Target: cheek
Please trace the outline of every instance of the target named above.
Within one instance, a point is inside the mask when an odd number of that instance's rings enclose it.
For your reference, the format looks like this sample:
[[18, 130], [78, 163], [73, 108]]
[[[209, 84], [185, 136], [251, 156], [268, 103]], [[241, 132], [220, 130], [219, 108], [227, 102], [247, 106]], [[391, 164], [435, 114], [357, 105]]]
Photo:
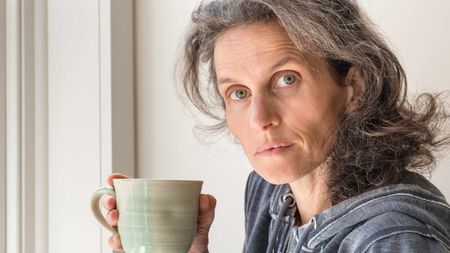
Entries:
[[314, 131], [316, 136], [320, 136], [320, 138], [317, 138], [317, 145], [321, 145], [322, 152], [328, 153], [334, 144], [340, 119], [341, 114], [345, 108], [343, 105], [342, 100], [338, 98], [339, 99], [334, 100], [330, 99], [327, 106], [320, 108], [315, 112], [317, 116], [313, 119], [315, 127]]
[[328, 150], [327, 146], [334, 133], [338, 123], [339, 113], [341, 106], [329, 100], [325, 100], [322, 96], [321, 100], [310, 99], [303, 100], [304, 103], [296, 110], [292, 110], [293, 112], [290, 117], [285, 117], [286, 120], [290, 118], [290, 125], [293, 126], [295, 132], [301, 136], [306, 146], [304, 147], [312, 152], [322, 152], [324, 148]]
[[254, 148], [252, 144], [252, 140], [251, 136], [252, 136], [251, 130], [249, 126], [249, 122], [245, 115], [245, 114], [238, 113], [240, 114], [235, 114], [227, 113], [226, 116], [227, 126], [232, 135], [237, 139], [242, 147], [243, 147], [249, 158], [251, 158], [250, 154], [251, 154]]
[[240, 117], [234, 113], [231, 113], [227, 111], [226, 114], [226, 120], [227, 126], [228, 128], [235, 138], [239, 139], [239, 140], [242, 144], [242, 136], [246, 136], [244, 134], [244, 129], [243, 125], [244, 123], [244, 117]]

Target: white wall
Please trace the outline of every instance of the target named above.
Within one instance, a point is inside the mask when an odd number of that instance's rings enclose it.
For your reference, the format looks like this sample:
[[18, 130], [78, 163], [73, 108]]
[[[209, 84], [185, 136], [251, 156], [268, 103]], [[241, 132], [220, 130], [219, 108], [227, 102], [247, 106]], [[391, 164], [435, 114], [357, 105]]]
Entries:
[[[215, 253], [240, 252], [244, 237], [243, 202], [246, 177], [251, 169], [241, 149], [226, 136], [220, 142], [208, 146], [202, 145], [193, 137], [192, 129], [195, 124], [187, 109], [183, 107], [176, 97], [172, 76], [176, 53], [191, 12], [199, 1], [195, 0], [170, 0], [162, 1], [136, 0], [135, 5], [135, 30], [137, 137], [137, 164], [139, 177], [172, 178], [192, 178], [205, 180], [204, 192], [214, 194], [218, 200], [216, 219], [211, 232], [210, 251]], [[449, 74], [450, 64], [450, 20], [446, 12], [450, 9], [450, 2], [445, 0], [426, 1], [416, 0], [363, 0], [362, 2], [376, 22], [380, 25], [393, 44], [405, 67], [409, 78], [411, 91], [426, 90], [439, 91], [450, 88], [450, 78]], [[438, 169], [433, 180], [450, 199], [450, 187], [445, 180], [450, 178], [449, 161], [445, 160]]]

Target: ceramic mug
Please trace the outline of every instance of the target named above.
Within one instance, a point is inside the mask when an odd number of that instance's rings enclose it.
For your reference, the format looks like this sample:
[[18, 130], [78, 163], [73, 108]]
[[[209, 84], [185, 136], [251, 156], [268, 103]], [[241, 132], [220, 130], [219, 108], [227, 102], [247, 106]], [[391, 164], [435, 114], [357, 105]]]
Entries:
[[[203, 181], [162, 180], [140, 179], [113, 179], [115, 188], [103, 188], [98, 190], [93, 194], [91, 202], [92, 211], [99, 222], [113, 233], [119, 233], [124, 250], [128, 253], [186, 253], [190, 249], [196, 230], [199, 200], [201, 190]], [[100, 206], [100, 201], [104, 195], [110, 195], [116, 198], [116, 205], [119, 212], [118, 230], [108, 224], [101, 211]]]

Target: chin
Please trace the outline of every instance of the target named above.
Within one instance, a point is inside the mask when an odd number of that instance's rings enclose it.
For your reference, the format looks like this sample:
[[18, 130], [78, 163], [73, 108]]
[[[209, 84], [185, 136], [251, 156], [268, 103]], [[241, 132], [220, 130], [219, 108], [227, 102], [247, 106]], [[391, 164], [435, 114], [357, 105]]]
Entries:
[[283, 167], [279, 166], [281, 167], [263, 167], [255, 168], [255, 171], [262, 177], [267, 181], [272, 184], [280, 185], [281, 184], [287, 184], [297, 180], [302, 177], [302, 173], [299, 173], [298, 170], [295, 170], [291, 168], [287, 168]]

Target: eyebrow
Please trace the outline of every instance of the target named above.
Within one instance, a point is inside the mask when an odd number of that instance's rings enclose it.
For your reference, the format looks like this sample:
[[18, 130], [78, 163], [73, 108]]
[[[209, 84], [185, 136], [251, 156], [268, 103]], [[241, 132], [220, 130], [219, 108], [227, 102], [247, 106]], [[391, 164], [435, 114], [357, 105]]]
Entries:
[[[294, 61], [298, 62], [294, 57], [290, 56], [286, 56], [282, 58], [270, 68], [271, 71], [275, 71], [274, 70], [283, 66], [292, 61]], [[220, 78], [218, 81], [218, 85], [220, 85], [226, 83], [236, 83], [236, 81], [234, 79], [225, 77], [226, 78]]]

